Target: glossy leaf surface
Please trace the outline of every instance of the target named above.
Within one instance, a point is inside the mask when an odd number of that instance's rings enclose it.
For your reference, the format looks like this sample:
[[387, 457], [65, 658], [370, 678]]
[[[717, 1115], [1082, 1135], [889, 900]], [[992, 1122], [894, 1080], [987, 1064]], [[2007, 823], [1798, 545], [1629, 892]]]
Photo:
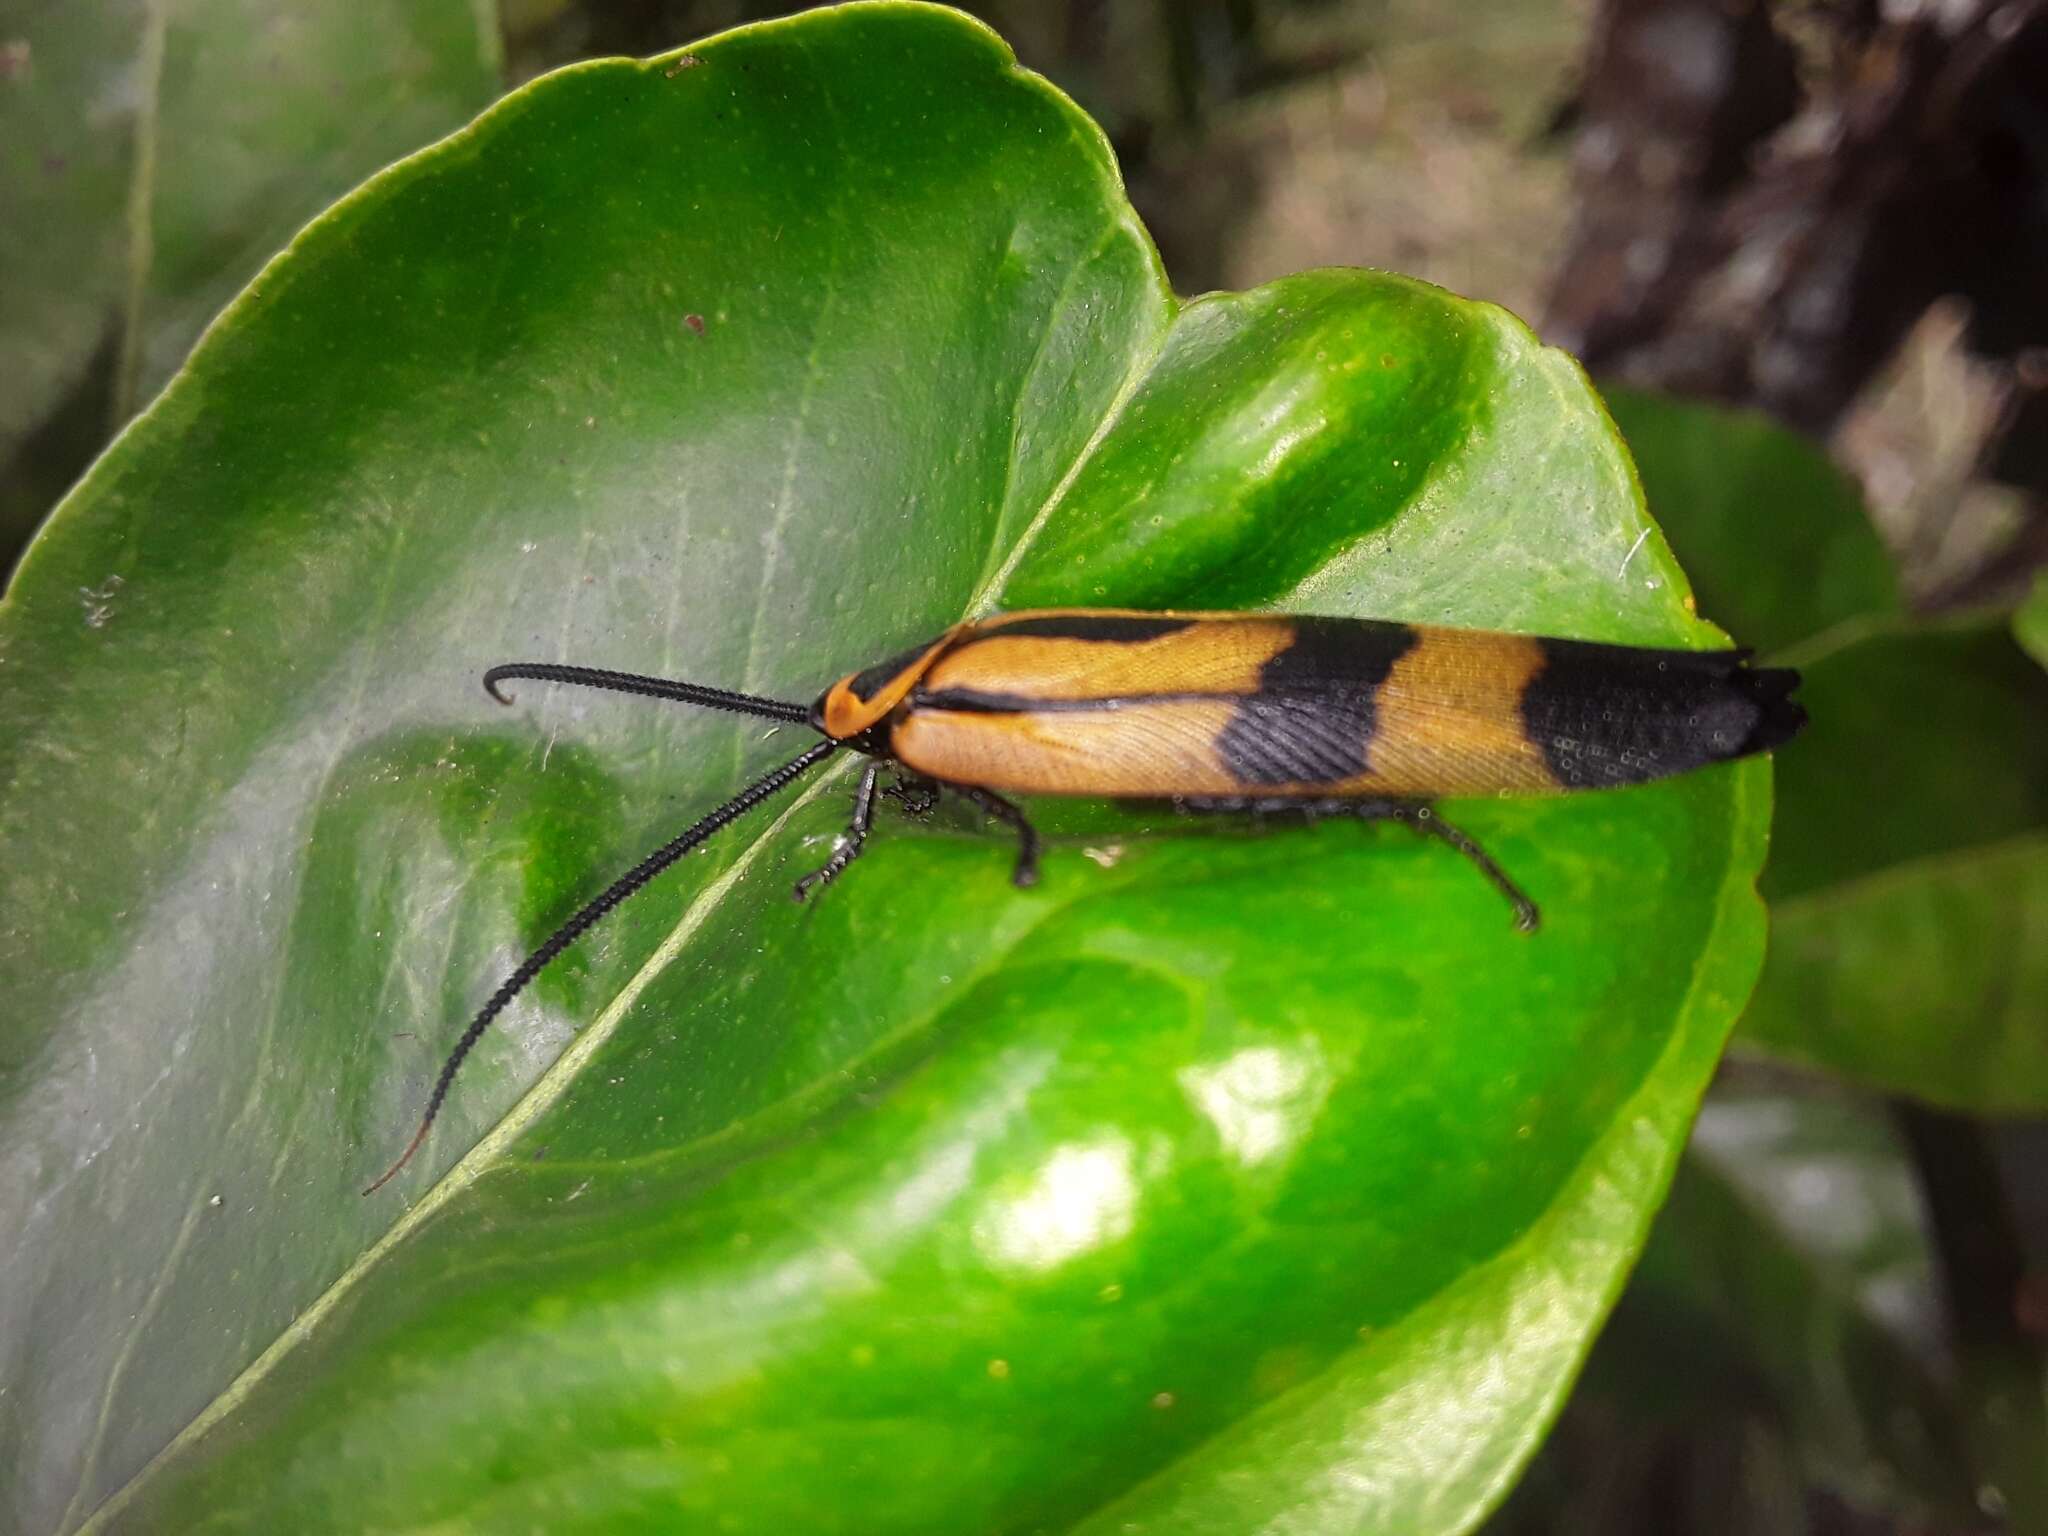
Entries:
[[667, 1523], [741, 1530], [1461, 1530], [1497, 1499], [1540, 1436], [1635, 1248], [1757, 959], [1769, 767], [1757, 762], [1626, 793], [1451, 808], [1545, 904], [1533, 939], [1464, 863], [1393, 828], [1188, 826], [1143, 810], [1048, 805], [1045, 882], [1015, 891], [1004, 842], [970, 816], [882, 824], [860, 865], [806, 909], [787, 895], [845, 819], [845, 763], [684, 864], [542, 980], [477, 1052], [420, 1163], [374, 1200], [356, 1192], [404, 1141], [449, 1040], [514, 959], [620, 867], [797, 748], [799, 732], [528, 684], [507, 714], [475, 687], [484, 665], [522, 655], [660, 671], [798, 699], [967, 613], [1028, 602], [1255, 604], [1711, 645], [1584, 379], [1505, 315], [1399, 278], [1334, 272], [1176, 306], [1091, 124], [970, 22], [888, 4], [746, 29], [666, 60], [565, 70], [342, 203], [263, 277], [34, 545], [1, 616], [5, 867], [8, 1081], [0, 1219], [27, 1244], [6, 1278], [10, 1520], [106, 1530], [643, 1529]]

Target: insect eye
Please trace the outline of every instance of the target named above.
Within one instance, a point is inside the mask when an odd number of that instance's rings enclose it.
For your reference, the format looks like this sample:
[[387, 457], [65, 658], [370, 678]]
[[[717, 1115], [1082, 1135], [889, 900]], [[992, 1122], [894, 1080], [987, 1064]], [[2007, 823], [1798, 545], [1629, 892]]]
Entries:
[[823, 734], [828, 734], [825, 723], [827, 701], [832, 691], [828, 689], [825, 693], [820, 694], [809, 710], [808, 722], [812, 728]]

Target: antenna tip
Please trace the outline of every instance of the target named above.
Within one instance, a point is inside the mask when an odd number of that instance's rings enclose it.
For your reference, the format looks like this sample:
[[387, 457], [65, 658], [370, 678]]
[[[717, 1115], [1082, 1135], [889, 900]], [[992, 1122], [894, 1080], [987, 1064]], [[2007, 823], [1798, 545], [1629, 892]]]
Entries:
[[487, 694], [501, 705], [510, 706], [515, 702], [515, 697], [500, 690], [499, 683], [502, 669], [494, 668], [487, 671], [483, 677], [483, 687]]
[[425, 1139], [432, 1122], [432, 1115], [428, 1114], [401, 1155], [387, 1170], [361, 1192], [366, 1197], [373, 1194], [391, 1180], [406, 1166]]

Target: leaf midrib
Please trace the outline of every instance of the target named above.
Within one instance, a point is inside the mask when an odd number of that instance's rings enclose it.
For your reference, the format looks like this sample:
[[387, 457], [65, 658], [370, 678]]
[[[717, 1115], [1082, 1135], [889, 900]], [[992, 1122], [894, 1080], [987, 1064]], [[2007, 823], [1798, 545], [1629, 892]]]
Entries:
[[[283, 1328], [274, 1340], [77, 1529], [76, 1536], [100, 1532], [160, 1466], [222, 1422], [292, 1350], [307, 1339], [389, 1252], [498, 1162], [501, 1153], [558, 1100], [611, 1035], [638, 997], [673, 961], [766, 848], [801, 810], [846, 776], [852, 758], [845, 756], [827, 764], [759, 833], [744, 841], [732, 862], [695, 896], [659, 946], [500, 1119], [373, 1243]], [[963, 619], [985, 613], [1122, 415], [1163, 352], [1173, 318], [1170, 307], [1167, 320], [1139, 349], [1097, 427], [1017, 537], [1002, 563], [985, 577], [963, 607]], [[1117, 221], [1129, 229], [1133, 219]]]

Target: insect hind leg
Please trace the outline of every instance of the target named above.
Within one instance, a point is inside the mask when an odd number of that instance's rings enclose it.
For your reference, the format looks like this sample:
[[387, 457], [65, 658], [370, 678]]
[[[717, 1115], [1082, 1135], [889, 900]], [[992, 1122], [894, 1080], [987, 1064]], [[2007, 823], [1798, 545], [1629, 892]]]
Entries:
[[1540, 911], [1536, 904], [1489, 854], [1468, 834], [1437, 815], [1431, 806], [1408, 806], [1391, 814], [1419, 835], [1436, 839], [1459, 852], [1483, 874], [1514, 906], [1516, 926], [1521, 932], [1535, 932], [1540, 925]]
[[1391, 820], [1401, 823], [1420, 836], [1442, 842], [1465, 857], [1513, 906], [1517, 929], [1533, 933], [1540, 925], [1540, 908], [1473, 837], [1444, 819], [1426, 802], [1391, 799], [1256, 797], [1187, 797], [1174, 800], [1175, 808], [1188, 812], [1249, 814], [1255, 818], [1283, 816], [1303, 821], [1337, 817], [1364, 821]]

